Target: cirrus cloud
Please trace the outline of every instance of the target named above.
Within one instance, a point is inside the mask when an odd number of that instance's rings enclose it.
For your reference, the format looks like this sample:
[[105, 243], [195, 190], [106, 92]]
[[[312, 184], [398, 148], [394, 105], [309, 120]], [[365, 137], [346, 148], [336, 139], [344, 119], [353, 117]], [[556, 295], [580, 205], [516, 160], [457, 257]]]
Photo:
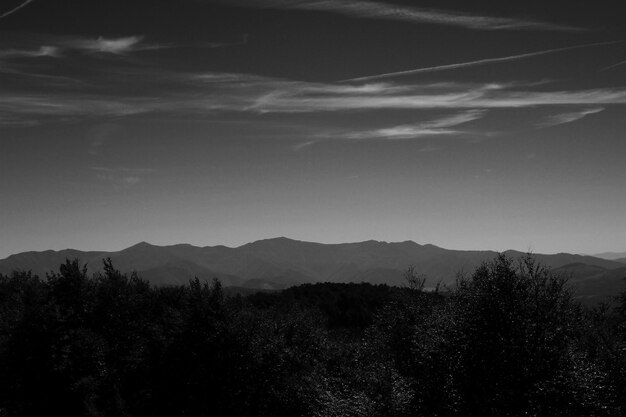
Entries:
[[454, 26], [477, 30], [538, 30], [561, 31], [576, 31], [581, 29], [569, 26], [531, 20], [501, 17], [477, 15], [448, 10], [438, 10], [406, 6], [396, 4], [362, 0], [221, 0], [220, 2], [233, 6], [247, 7], [325, 12], [339, 14], [351, 17], [401, 21], [418, 24], [432, 24]]
[[595, 108], [590, 108], [579, 110], [579, 111], [563, 113], [549, 116], [545, 118], [546, 119], [537, 125], [540, 127], [551, 127], [569, 123], [574, 122], [583, 118], [589, 115], [596, 114], [601, 112], [605, 109], [602, 107], [597, 107]]
[[[236, 112], [257, 114], [274, 113], [290, 114], [368, 111], [385, 109], [392, 110], [465, 109], [471, 110], [563, 106], [590, 106], [597, 107], [626, 104], [626, 87], [597, 89], [537, 91], [526, 90], [522, 84], [483, 84], [461, 83], [401, 84], [381, 84], [355, 86], [294, 81], [239, 74], [194, 74], [182, 75], [178, 74], [169, 79], [162, 74], [158, 78], [162, 86], [162, 91], [153, 90], [149, 95], [130, 96], [110, 94], [105, 95], [89, 92], [53, 91], [45, 94], [7, 93], [0, 97], [0, 115], [6, 124], [26, 121], [30, 123], [43, 119], [125, 117], [144, 114], [203, 116], [225, 112]], [[560, 120], [592, 114], [588, 111], [581, 116], [578, 111], [573, 115], [563, 116]], [[207, 83], [206, 79], [222, 80]]]
[[451, 128], [482, 118], [486, 112], [482, 110], [469, 110], [460, 113], [434, 120], [419, 123], [389, 127], [379, 129], [362, 131], [350, 132], [334, 135], [336, 137], [343, 139], [352, 139], [356, 140], [377, 139], [398, 140], [413, 139], [430, 136], [453, 135], [463, 133], [459, 131]]
[[109, 39], [101, 37], [94, 39], [72, 39], [62, 42], [62, 45], [70, 49], [81, 50], [87, 52], [96, 53], [125, 54], [139, 50], [156, 49], [161, 48], [157, 45], [146, 45], [141, 42], [145, 39], [141, 36], [128, 36], [130, 37], [113, 38]]

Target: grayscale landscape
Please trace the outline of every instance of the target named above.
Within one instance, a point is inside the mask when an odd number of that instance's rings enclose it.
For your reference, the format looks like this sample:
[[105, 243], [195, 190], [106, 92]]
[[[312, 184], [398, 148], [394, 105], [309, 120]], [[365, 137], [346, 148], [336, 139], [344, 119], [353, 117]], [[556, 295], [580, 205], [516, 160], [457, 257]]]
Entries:
[[472, 1], [441, 0], [1, 0], [0, 9], [0, 417], [43, 416], [241, 416], [624, 417], [626, 410], [626, 28], [621, 4], [613, 0]]

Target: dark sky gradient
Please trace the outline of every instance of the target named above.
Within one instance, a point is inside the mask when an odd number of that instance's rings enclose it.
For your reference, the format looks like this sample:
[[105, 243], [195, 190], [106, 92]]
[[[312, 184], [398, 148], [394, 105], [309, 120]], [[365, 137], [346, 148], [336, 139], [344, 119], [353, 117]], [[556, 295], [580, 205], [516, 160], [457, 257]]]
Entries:
[[448, 248], [591, 253], [626, 250], [626, 25], [616, 2], [560, 1], [463, 1], [183, 0], [119, 1], [13, 0], [1, 2], [0, 28], [0, 258], [22, 251], [51, 249], [116, 250], [144, 240], [156, 244], [237, 245], [274, 235], [321, 242], [373, 240], [430, 242]]

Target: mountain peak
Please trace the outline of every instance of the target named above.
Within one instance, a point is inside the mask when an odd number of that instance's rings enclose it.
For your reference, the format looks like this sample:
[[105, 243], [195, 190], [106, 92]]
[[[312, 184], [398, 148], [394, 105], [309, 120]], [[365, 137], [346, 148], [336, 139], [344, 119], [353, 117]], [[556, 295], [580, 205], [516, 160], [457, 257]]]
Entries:
[[265, 239], [269, 241], [286, 242], [293, 242], [298, 240], [291, 239], [284, 236], [279, 236], [273, 238], [267, 239]]
[[156, 246], [147, 242], [143, 241], [140, 242], [125, 249], [126, 250], [133, 249], [137, 249], [152, 248]]
[[283, 236], [279, 236], [279, 237], [270, 238], [257, 240], [253, 242], [243, 245], [246, 246], [251, 245], [268, 244], [266, 243], [275, 244], [298, 243], [302, 243], [303, 241], [296, 240], [288, 238]]

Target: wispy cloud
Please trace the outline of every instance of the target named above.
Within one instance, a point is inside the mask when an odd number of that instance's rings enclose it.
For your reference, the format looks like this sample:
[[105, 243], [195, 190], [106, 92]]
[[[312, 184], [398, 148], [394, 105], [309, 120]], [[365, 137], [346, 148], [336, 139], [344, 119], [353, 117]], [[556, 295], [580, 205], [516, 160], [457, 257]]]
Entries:
[[[265, 113], [310, 113], [319, 112], [366, 111], [384, 109], [463, 109], [522, 108], [526, 107], [576, 105], [596, 108], [609, 105], [626, 104], [626, 88], [574, 90], [526, 91], [523, 85], [444, 83], [395, 85], [391, 84], [348, 85], [301, 82], [236, 74], [192, 75], [174, 75], [170, 79], [162, 75], [151, 81], [162, 89], [151, 89], [149, 95], [124, 95], [70, 92], [60, 88], [47, 94], [30, 94], [8, 93], [0, 96], [0, 117], [9, 120], [27, 120], [31, 123], [37, 121], [92, 117], [99, 119], [110, 117], [122, 117], [143, 114], [182, 115], [203, 117], [222, 112]], [[116, 91], [123, 91], [123, 86], [116, 86]], [[206, 79], [221, 80], [220, 82], [210, 82]]]
[[626, 60], [619, 62], [615, 64], [611, 65], [601, 69], [600, 72], [605, 71], [613, 69], [621, 66], [626, 65]]
[[143, 43], [143, 36], [130, 36], [128, 37], [115, 38], [109, 39], [100, 37], [96, 39], [73, 39], [67, 40], [61, 43], [64, 47], [71, 49], [79, 50], [92, 53], [104, 53], [120, 55], [130, 53], [135, 51], [144, 50], [159, 49], [164, 46], [147, 44]]
[[418, 68], [408, 70], [379, 74], [343, 80], [343, 82], [359, 82], [376, 80], [411, 75], [448, 70], [498, 63], [520, 60], [533, 57], [585, 48], [601, 46], [605, 46], [622, 43], [626, 43], [626, 40], [617, 40], [615, 41], [599, 42], [582, 44], [566, 47], [549, 49], [521, 54], [512, 55], [501, 57], [489, 58], [463, 62], [457, 63], [434, 66]]
[[299, 151], [303, 149], [307, 148], [315, 144], [320, 142], [320, 140], [318, 139], [316, 140], [310, 140], [299, 143], [295, 145], [291, 148], [294, 151]]
[[[171, 47], [171, 45], [163, 45], [150, 43], [146, 43], [143, 36], [133, 36], [117, 38], [92, 38], [41, 36], [41, 41], [43, 45], [36, 48], [28, 48], [0, 50], [0, 60], [5, 60], [24, 58], [41, 58], [46, 57], [61, 58], [65, 56], [69, 53], [75, 53], [105, 55], [125, 55], [133, 52], [140, 51], [161, 49]], [[208, 47], [215, 47], [212, 44]], [[30, 44], [34, 43], [31, 39]]]
[[450, 128], [482, 118], [486, 111], [479, 110], [470, 110], [461, 113], [434, 120], [414, 124], [402, 125], [379, 129], [363, 131], [350, 132], [334, 135], [334, 137], [357, 140], [374, 139], [403, 140], [420, 138], [430, 136], [453, 135], [463, 133], [459, 131]]
[[20, 50], [12, 49], [8, 50], [0, 51], [0, 59], [23, 58], [53, 57], [57, 58], [61, 56], [61, 51], [59, 47], [53, 46], [42, 46], [37, 49], [33, 50]]
[[52, 95], [13, 95], [7, 94], [0, 97], [0, 114], [17, 114], [34, 116], [67, 117], [92, 116], [125, 116], [148, 112], [155, 110], [157, 106], [150, 106], [147, 99], [92, 97], [94, 96], [76, 94]]
[[479, 30], [539, 30], [564, 31], [581, 30], [573, 27], [543, 22], [501, 17], [475, 15], [453, 11], [426, 9], [365, 0], [226, 0], [221, 1], [230, 5], [250, 7], [318, 11], [340, 14], [352, 17], [401, 21], [412, 23], [446, 25]]
[[0, 115], [0, 127], [30, 127], [38, 125], [39, 123], [38, 121], [33, 119], [20, 117], [19, 115]]
[[[144, 36], [131, 36], [115, 38], [107, 38], [101, 37], [93, 38], [70, 36], [58, 36], [37, 34], [27, 36], [22, 40], [17, 42], [21, 47], [0, 50], [0, 60], [4, 64], [0, 68], [0, 72], [9, 73], [16, 73], [20, 72], [29, 75], [22, 67], [14, 68], [9, 64], [9, 60], [41, 58], [48, 57], [73, 59], [75, 54], [92, 56], [100, 58], [108, 56], [125, 56], [136, 52], [174, 48], [207, 48], [211, 49], [224, 47], [244, 45], [248, 43], [248, 34], [243, 34], [240, 40], [217, 42], [203, 42], [188, 44], [169, 44], [147, 42]], [[32, 46], [38, 42], [42, 46]]]
[[[468, 132], [452, 128], [481, 118], [486, 114], [486, 110], [467, 110], [459, 113], [437, 119], [418, 123], [401, 125], [376, 129], [352, 131], [336, 131], [314, 134], [312, 139], [296, 144], [291, 148], [295, 151], [299, 151], [319, 143], [331, 140], [406, 140], [417, 139], [436, 136], [446, 136], [466, 134]], [[420, 152], [428, 152], [442, 149], [439, 147], [428, 146], [421, 149]]]
[[143, 181], [146, 175], [151, 174], [156, 171], [153, 169], [139, 168], [111, 167], [90, 167], [96, 173], [96, 179], [111, 185], [117, 190], [126, 189], [136, 186]]
[[346, 94], [333, 91], [326, 86], [324, 94], [317, 92], [314, 86], [308, 86], [304, 88], [292, 88], [276, 89], [259, 97], [249, 109], [263, 113], [271, 112], [286, 113], [346, 111], [384, 109], [422, 109], [465, 108], [473, 109], [504, 108], [518, 108], [536, 106], [626, 104], [626, 88], [578, 90], [544, 91], [540, 92], [511, 89], [507, 85], [489, 84], [482, 85], [470, 84], [433, 84], [405, 86], [402, 92], [391, 94]]
[[16, 12], [29, 4], [35, 0], [27, 0], [18, 6], [1, 14], [0, 15], [0, 19], [4, 18]]
[[145, 174], [149, 174], [155, 172], [155, 169], [151, 168], [140, 168], [118, 167], [109, 167], [95, 166], [90, 168], [99, 173], [103, 173], [107, 175], [126, 174], [140, 175]]
[[605, 109], [602, 107], [595, 108], [590, 108], [581, 110], [574, 112], [570, 112], [553, 115], [548, 117], [542, 122], [537, 125], [540, 127], [550, 127], [569, 123], [574, 122], [583, 118], [590, 115], [602, 112]]
[[361, 86], [324, 85], [308, 84], [278, 86], [269, 92], [258, 97], [248, 109], [260, 112], [284, 112], [288, 113], [348, 110], [354, 110], [416, 108], [433, 108], [452, 107], [455, 102], [472, 97], [477, 97], [482, 86], [465, 88], [452, 84], [436, 84], [431, 85], [401, 86], [388, 85], [389, 91], [383, 87], [374, 92], [361, 92]]

